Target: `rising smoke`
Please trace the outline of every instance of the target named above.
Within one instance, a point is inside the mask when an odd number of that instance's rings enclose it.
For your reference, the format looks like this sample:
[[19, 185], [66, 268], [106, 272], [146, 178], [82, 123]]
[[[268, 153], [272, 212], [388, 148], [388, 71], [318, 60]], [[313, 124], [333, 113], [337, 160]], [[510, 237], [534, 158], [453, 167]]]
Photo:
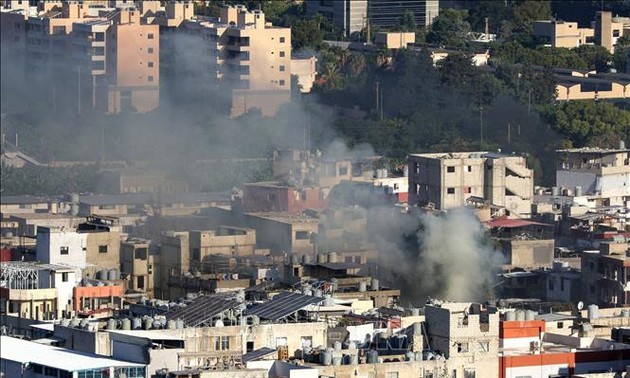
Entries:
[[436, 298], [455, 301], [485, 301], [491, 296], [494, 278], [502, 263], [502, 256], [489, 244], [482, 226], [472, 212], [465, 209], [458, 209], [439, 215], [429, 214], [406, 214], [396, 213], [380, 208], [369, 210], [370, 232], [379, 250], [380, 277], [392, 286], [400, 288], [408, 300], [415, 304], [421, 304], [429, 298]]

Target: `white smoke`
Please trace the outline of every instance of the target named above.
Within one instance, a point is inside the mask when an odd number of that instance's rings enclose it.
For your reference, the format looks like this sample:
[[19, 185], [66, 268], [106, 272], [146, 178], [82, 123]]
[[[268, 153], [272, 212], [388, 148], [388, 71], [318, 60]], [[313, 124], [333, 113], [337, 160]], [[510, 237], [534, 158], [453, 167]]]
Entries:
[[[381, 212], [372, 212], [370, 222], [381, 231], [376, 241], [380, 253], [381, 275], [390, 285], [401, 289], [404, 297], [418, 304], [431, 297], [454, 301], [485, 301], [491, 295], [494, 280], [503, 260], [501, 254], [492, 247], [488, 241], [482, 226], [472, 212], [465, 209], [457, 209], [441, 215], [425, 214], [418, 216], [384, 217]], [[384, 222], [389, 222], [388, 226], [382, 227]]]

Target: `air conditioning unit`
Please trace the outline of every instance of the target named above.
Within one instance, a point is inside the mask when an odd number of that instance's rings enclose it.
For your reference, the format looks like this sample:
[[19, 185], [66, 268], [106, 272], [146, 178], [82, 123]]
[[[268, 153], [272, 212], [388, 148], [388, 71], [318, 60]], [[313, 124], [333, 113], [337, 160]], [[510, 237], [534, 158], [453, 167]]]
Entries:
[[531, 341], [530, 344], [530, 350], [533, 354], [534, 353], [538, 351], [540, 347], [540, 342], [538, 341]]

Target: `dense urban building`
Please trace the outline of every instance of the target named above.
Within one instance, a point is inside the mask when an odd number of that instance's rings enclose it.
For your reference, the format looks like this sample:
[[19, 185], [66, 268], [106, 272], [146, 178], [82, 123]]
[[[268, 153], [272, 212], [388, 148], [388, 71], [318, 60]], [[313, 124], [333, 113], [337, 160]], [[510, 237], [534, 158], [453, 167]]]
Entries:
[[399, 25], [403, 16], [407, 12], [412, 12], [417, 25], [422, 27], [430, 25], [435, 17], [439, 16], [439, 0], [353, 0], [341, 0], [337, 1], [323, 0], [306, 0], [307, 14], [312, 15], [319, 14], [332, 21], [334, 29], [346, 36], [361, 32], [369, 26], [387, 29]]
[[525, 157], [485, 152], [471, 152], [469, 153], [451, 153], [411, 154], [408, 159], [409, 169], [409, 203], [415, 205], [430, 205], [436, 209], [443, 210], [464, 206], [467, 199], [474, 196], [484, 198], [494, 205], [505, 207], [512, 214], [528, 215], [531, 211], [531, 201], [533, 197], [533, 172], [526, 165]]

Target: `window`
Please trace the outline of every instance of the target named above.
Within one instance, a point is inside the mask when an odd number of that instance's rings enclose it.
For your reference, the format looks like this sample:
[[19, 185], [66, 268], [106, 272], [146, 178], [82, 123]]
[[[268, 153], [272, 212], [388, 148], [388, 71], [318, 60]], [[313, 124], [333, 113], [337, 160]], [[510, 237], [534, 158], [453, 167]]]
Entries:
[[284, 65], [280, 65], [279, 67], [279, 71], [282, 72], [286, 71], [285, 70], [285, 66]]
[[112, 210], [116, 208], [116, 206], [114, 205], [100, 205], [98, 206], [99, 210]]
[[62, 278], [62, 282], [68, 282], [69, 278], [69, 273], [65, 272], [61, 274]]
[[620, 30], [613, 30], [613, 37], [619, 37], [620, 35]]
[[455, 194], [455, 188], [451, 187], [447, 188], [447, 194]]
[[481, 351], [484, 352], [489, 352], [489, 342], [487, 341], [480, 341], [479, 343]]
[[216, 337], [215, 338], [215, 350], [228, 350], [229, 348], [229, 337], [227, 336], [218, 336]]
[[154, 39], [154, 34], [152, 33], [148, 33], [147, 38], [150, 39]]
[[154, 77], [152, 76], [148, 76], [148, 82], [153, 82], [154, 81]]
[[309, 239], [308, 232], [309, 231], [296, 231], [295, 234], [295, 239], [298, 240], [305, 240]]
[[457, 343], [457, 351], [460, 353], [468, 353], [468, 343]]
[[61, 35], [66, 33], [66, 27], [64, 26], [53, 26], [52, 30], [52, 34], [55, 35]]
[[149, 54], [153, 54], [154, 53], [154, 49], [150, 47], [150, 49], [149, 47], [147, 51]]
[[468, 165], [467, 168], [467, 172], [472, 172], [472, 166]]
[[277, 337], [276, 340], [276, 345], [277, 347], [281, 346], [285, 346], [289, 343], [287, 343], [287, 338], [285, 337]]
[[31, 209], [32, 207], [32, 205], [30, 204], [20, 204], [19, 207], [21, 209]]
[[344, 176], [348, 174], [348, 167], [340, 167], [339, 170], [339, 174], [340, 176]]
[[246, 351], [247, 353], [253, 351], [254, 349], [254, 342], [252, 341], [247, 341], [246, 344]]
[[136, 248], [135, 257], [136, 259], [145, 260], [147, 259], [147, 248], [138, 248], [137, 250]]
[[92, 51], [92, 54], [95, 56], [101, 56], [105, 55], [105, 51], [104, 47], [94, 47]]
[[285, 43], [285, 37], [280, 37], [279, 40], [280, 43]]
[[193, 260], [200, 260], [200, 249], [198, 248], [194, 248], [192, 249], [191, 258]]
[[416, 184], [415, 187], [415, 194], [419, 194], [420, 192], [420, 184]]
[[550, 290], [554, 290], [554, 281], [553, 279], [549, 279], [548, 284], [549, 291]]
[[386, 377], [389, 378], [399, 378], [399, 373], [397, 372], [387, 372], [387, 373]]
[[472, 192], [471, 187], [465, 187], [464, 189], [464, 193], [469, 194]]
[[94, 33], [94, 37], [95, 41], [101, 42], [105, 40], [105, 33], [103, 32], [96, 32], [98, 33]]
[[69, 247], [67, 246], [61, 246], [60, 249], [60, 254], [63, 255], [68, 255], [69, 253]]
[[279, 85], [281, 86], [285, 86], [285, 80], [279, 80]]
[[563, 322], [558, 322], [557, 324], [557, 328], [560, 329], [564, 328], [564, 326]]
[[453, 166], [448, 166], [447, 168], [447, 172], [450, 173], [454, 173], [455, 171], [455, 167]]
[[301, 336], [301, 344], [303, 348], [306, 347], [312, 347], [312, 336]]
[[106, 245], [99, 245], [98, 251], [100, 252], [98, 253], [107, 253], [108, 251], [108, 246]]
[[144, 289], [145, 286], [144, 281], [144, 276], [139, 276], [136, 278], [137, 284], [137, 289]]
[[148, 61], [148, 66], [149, 68], [153, 68], [154, 66], [154, 62], [150, 61], [149, 63]]
[[285, 57], [285, 52], [284, 51], [280, 51], [279, 53], [279, 57]]

